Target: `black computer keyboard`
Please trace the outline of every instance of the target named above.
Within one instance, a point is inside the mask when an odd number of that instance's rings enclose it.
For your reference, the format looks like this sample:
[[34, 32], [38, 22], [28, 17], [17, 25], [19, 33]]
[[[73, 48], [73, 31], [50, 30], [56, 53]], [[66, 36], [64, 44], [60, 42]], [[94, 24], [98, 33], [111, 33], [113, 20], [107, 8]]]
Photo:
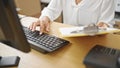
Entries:
[[33, 45], [31, 45], [32, 48], [41, 52], [46, 53], [54, 51], [62, 47], [63, 46], [67, 45], [68, 43], [69, 45], [69, 41], [68, 41], [64, 39], [59, 38], [55, 36], [47, 34], [48, 33], [44, 33], [41, 35], [40, 36], [39, 31], [34, 31], [34, 32], [29, 29], [30, 28], [24, 27], [23, 28], [24, 32], [29, 43]]

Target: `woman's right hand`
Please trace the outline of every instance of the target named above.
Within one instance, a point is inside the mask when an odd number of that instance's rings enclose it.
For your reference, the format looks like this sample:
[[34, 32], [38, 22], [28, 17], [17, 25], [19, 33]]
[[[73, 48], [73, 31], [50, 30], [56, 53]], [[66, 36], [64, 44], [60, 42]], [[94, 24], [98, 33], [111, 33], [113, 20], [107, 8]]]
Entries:
[[50, 28], [50, 19], [46, 16], [43, 17], [39, 19], [35, 22], [32, 23], [29, 27], [30, 30], [34, 31], [38, 25], [39, 27], [40, 25], [40, 34], [42, 34], [45, 30], [45, 32], [49, 32]]

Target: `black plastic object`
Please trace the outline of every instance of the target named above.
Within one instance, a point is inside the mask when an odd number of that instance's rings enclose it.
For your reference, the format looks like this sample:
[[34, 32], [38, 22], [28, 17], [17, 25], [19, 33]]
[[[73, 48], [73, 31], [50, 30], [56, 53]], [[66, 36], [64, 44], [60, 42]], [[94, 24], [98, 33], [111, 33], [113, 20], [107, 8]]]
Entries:
[[83, 62], [86, 66], [86, 68], [120, 68], [119, 65], [120, 67], [119, 62], [118, 60], [120, 60], [119, 53], [120, 55], [120, 50], [112, 48], [105, 47], [101, 45], [97, 45], [93, 47], [86, 56]]
[[20, 57], [16, 56], [11, 56], [9, 57], [0, 57], [0, 68], [3, 67], [9, 67], [18, 66], [20, 59]]

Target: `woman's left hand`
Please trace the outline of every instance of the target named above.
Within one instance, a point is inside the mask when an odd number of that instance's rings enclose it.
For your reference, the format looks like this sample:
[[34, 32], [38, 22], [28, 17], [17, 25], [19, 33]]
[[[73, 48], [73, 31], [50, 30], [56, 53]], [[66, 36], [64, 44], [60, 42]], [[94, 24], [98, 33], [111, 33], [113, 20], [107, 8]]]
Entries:
[[103, 22], [99, 22], [98, 24], [97, 22], [97, 26], [101, 28], [105, 28], [109, 27], [108, 24], [107, 24]]

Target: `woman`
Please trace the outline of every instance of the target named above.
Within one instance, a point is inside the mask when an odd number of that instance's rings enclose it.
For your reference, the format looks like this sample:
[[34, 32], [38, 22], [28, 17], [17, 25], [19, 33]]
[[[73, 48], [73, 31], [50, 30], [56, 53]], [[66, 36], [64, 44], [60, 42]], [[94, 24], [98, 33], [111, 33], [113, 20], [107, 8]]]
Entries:
[[61, 13], [62, 11], [63, 13], [63, 23], [68, 24], [74, 25], [76, 26], [80, 26], [87, 25], [91, 23], [95, 23], [97, 26], [102, 27], [108, 27], [114, 24], [114, 10], [115, 12], [114, 0], [51, 0], [50, 4], [42, 11], [42, 14], [37, 22], [32, 23], [29, 28], [33, 31], [35, 30], [36, 26], [40, 26], [40, 33], [41, 31], [40, 35], [43, 31], [49, 31], [50, 26], [50, 22], [55, 20]]

